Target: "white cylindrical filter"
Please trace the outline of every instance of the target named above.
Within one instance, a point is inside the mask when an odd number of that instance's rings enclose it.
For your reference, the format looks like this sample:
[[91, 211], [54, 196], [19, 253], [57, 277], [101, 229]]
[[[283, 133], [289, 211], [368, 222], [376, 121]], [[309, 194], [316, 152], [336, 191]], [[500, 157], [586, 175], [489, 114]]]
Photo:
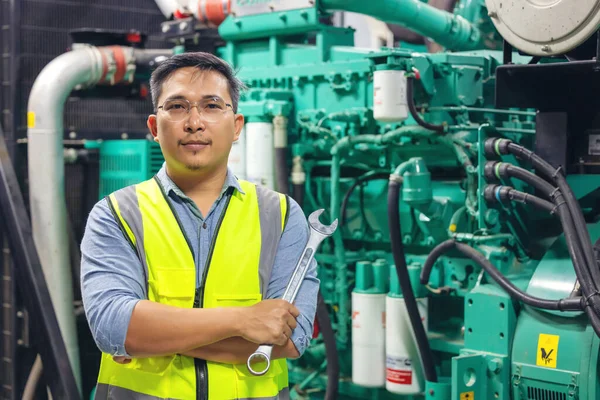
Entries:
[[[386, 389], [392, 393], [410, 395], [420, 394], [424, 390], [422, 368], [419, 354], [414, 335], [406, 308], [404, 298], [394, 295], [387, 295], [386, 300]], [[428, 298], [417, 299], [417, 304], [426, 332], [428, 328], [427, 314]]]
[[274, 135], [273, 124], [269, 122], [249, 122], [245, 124], [246, 130], [246, 172], [247, 180], [253, 183], [259, 184], [274, 190], [275, 175], [274, 170], [275, 159], [274, 158]]
[[352, 293], [352, 380], [354, 384], [366, 387], [385, 387], [385, 301], [388, 283], [389, 270], [385, 260], [378, 260], [373, 263], [369, 262], [356, 262], [356, 283]]
[[233, 173], [237, 178], [246, 180], [246, 137], [245, 126], [242, 131], [238, 140], [233, 142], [231, 150], [229, 155], [228, 164]]
[[385, 319], [385, 294], [368, 294], [352, 292], [352, 299], [352, 380], [354, 384], [367, 387], [383, 387], [385, 383], [385, 329], [384, 325]]
[[383, 122], [399, 122], [408, 118], [409, 112], [407, 98], [407, 79], [404, 71], [387, 69], [375, 71], [373, 79], [373, 112], [375, 120]]

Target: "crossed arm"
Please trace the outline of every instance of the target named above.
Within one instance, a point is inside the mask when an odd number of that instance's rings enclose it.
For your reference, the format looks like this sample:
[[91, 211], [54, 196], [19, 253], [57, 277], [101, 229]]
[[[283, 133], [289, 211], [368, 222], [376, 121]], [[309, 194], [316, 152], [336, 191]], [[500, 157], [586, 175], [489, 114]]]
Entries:
[[[143, 270], [136, 255], [124, 238], [106, 204], [100, 201], [91, 212], [82, 244], [81, 287], [86, 314], [93, 336], [100, 350], [120, 359], [130, 357], [147, 357], [155, 355], [181, 354], [219, 362], [245, 362], [247, 358], [257, 347], [257, 343], [274, 343], [272, 358], [295, 358], [302, 354], [309, 341], [316, 308], [316, 300], [319, 282], [316, 276], [316, 262], [310, 269], [297, 297], [295, 304], [301, 313], [297, 318], [298, 326], [292, 334], [277, 342], [255, 338], [249, 340], [249, 335], [266, 330], [258, 327], [245, 336], [239, 332], [239, 322], [244, 321], [244, 316], [227, 309], [179, 309], [146, 300]], [[287, 226], [280, 243], [267, 298], [281, 297], [293, 268], [303, 249], [303, 244], [308, 238], [308, 227], [302, 211], [297, 204], [292, 202]], [[222, 324], [225, 317], [230, 314], [232, 324]], [[264, 300], [263, 303], [282, 300]], [[147, 344], [154, 348], [143, 348]], [[162, 311], [173, 315], [165, 316]], [[171, 308], [165, 312], [162, 307]], [[141, 316], [139, 324], [135, 322]]]
[[[127, 353], [133, 357], [147, 357], [159, 355], [179, 354], [211, 361], [236, 364], [245, 362], [258, 346], [257, 342], [277, 343], [273, 348], [272, 359], [285, 358], [298, 358], [299, 354], [293, 342], [288, 338], [296, 325], [295, 321], [298, 311], [292, 306], [280, 300], [268, 300], [261, 304], [243, 309], [239, 308], [209, 309], [182, 309], [148, 301], [139, 301], [133, 311], [125, 343]], [[115, 361], [125, 363], [129, 361], [128, 357], [116, 356]], [[281, 331], [285, 331], [285, 336], [281, 336]]]

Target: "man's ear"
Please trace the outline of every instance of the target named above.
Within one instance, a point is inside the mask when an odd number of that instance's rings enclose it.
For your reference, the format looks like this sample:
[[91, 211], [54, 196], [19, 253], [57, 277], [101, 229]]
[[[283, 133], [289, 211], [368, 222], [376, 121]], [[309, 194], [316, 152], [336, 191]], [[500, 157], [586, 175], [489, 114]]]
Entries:
[[234, 136], [233, 140], [234, 142], [238, 140], [241, 134], [245, 121], [244, 116], [241, 114], [235, 114], [235, 122], [234, 120], [235, 128]]
[[158, 143], [159, 141], [158, 137], [157, 124], [157, 119], [156, 115], [152, 114], [148, 116], [147, 122], [147, 126], [154, 139], [154, 141]]

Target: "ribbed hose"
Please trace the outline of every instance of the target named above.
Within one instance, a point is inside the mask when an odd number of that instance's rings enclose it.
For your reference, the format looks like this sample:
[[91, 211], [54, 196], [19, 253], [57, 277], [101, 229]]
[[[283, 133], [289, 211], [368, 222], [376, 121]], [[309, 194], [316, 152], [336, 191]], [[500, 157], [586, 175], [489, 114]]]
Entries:
[[596, 263], [589, 234], [582, 212], [577, 206], [577, 202], [563, 175], [544, 160], [529, 150], [506, 139], [490, 138], [485, 143], [484, 147], [487, 155], [501, 155], [511, 154], [522, 160], [527, 161], [548, 180], [556, 183], [560, 192], [555, 195], [554, 203], [559, 207], [566, 203], [567, 212], [560, 210], [559, 215], [564, 230], [569, 252], [571, 256], [585, 300], [586, 306], [585, 310], [590, 319], [591, 326], [600, 338], [600, 300], [597, 295], [600, 272]]
[[330, 316], [324, 300], [320, 291], [319, 290], [317, 302], [316, 316], [325, 347], [327, 363], [327, 382], [326, 393], [324, 399], [327, 400], [337, 400], [339, 380], [339, 372], [340, 374], [337, 346], [334, 332], [332, 326]]
[[426, 381], [434, 383], [438, 381], [432, 353], [426, 333], [423, 325], [409, 277], [404, 251], [402, 239], [399, 208], [400, 190], [400, 183], [393, 179], [390, 179], [388, 189], [388, 219], [392, 252], [400, 285], [412, 328], [414, 333], [421, 360]]
[[407, 80], [407, 98], [409, 110], [410, 114], [418, 125], [429, 130], [434, 131], [438, 133], [444, 133], [444, 125], [435, 125], [427, 122], [422, 119], [417, 110], [414, 98], [414, 78], [410, 76]]
[[557, 209], [554, 204], [531, 194], [519, 191], [509, 186], [495, 185], [487, 185], [484, 190], [484, 196], [487, 202], [502, 202], [502, 200], [507, 200], [519, 202], [525, 204], [530, 204], [539, 209], [552, 213]]
[[433, 267], [438, 258], [449, 251], [455, 249], [468, 258], [480, 266], [513, 298], [533, 307], [550, 310], [571, 311], [581, 311], [583, 308], [582, 298], [572, 298], [557, 300], [546, 300], [531, 296], [517, 288], [507, 279], [480, 253], [473, 248], [463, 243], [459, 243], [452, 239], [441, 243], [432, 250], [425, 262], [421, 274], [421, 284], [427, 284]]
[[287, 148], [275, 148], [276, 166], [275, 170], [276, 176], [276, 187], [278, 192], [288, 195], [289, 193], [289, 175], [287, 161]]
[[389, 173], [385, 172], [381, 172], [379, 173], [375, 172], [375, 173], [363, 175], [363, 176], [358, 178], [348, 190], [345, 195], [340, 209], [341, 223], [344, 226], [346, 219], [346, 211], [349, 200], [354, 190], [361, 184], [375, 180], [385, 179], [389, 178]]
[[301, 208], [303, 207], [304, 199], [304, 190], [305, 185], [303, 184], [294, 184], [292, 190], [293, 190], [292, 195], [292, 196]]

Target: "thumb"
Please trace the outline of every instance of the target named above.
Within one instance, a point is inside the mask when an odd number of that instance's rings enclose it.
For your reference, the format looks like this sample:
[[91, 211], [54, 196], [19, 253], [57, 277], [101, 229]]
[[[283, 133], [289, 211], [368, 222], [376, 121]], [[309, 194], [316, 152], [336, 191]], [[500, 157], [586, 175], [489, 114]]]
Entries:
[[113, 361], [120, 364], [126, 364], [130, 363], [132, 359], [124, 356], [113, 356]]

